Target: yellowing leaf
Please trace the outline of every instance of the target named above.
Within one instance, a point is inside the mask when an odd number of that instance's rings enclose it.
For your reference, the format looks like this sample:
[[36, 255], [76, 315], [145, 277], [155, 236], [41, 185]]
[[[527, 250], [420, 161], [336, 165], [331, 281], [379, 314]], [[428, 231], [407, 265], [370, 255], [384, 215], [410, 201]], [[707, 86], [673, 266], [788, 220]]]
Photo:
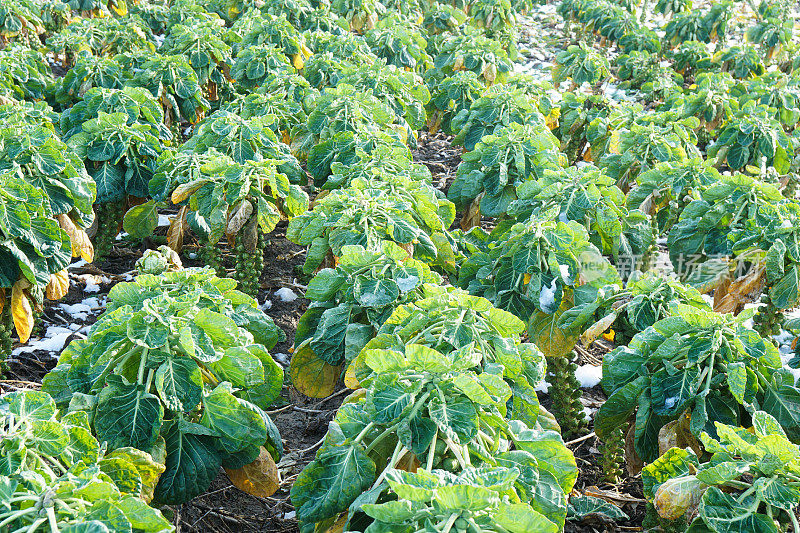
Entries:
[[304, 64], [304, 60], [301, 54], [297, 53], [292, 56], [292, 63], [295, 69], [299, 70], [298, 71], [303, 69]]
[[225, 468], [226, 473], [234, 486], [247, 493], [257, 497], [265, 498], [270, 496], [276, 492], [280, 486], [280, 477], [278, 471], [277, 466], [269, 452], [262, 445], [258, 458], [250, 464], [238, 469], [233, 469]]
[[182, 206], [177, 216], [171, 218], [169, 227], [167, 233], [167, 245], [173, 250], [178, 253], [182, 250], [184, 238], [184, 236], [188, 228], [186, 218], [188, 211], [188, 206]]
[[573, 305], [568, 298], [563, 298], [561, 305], [555, 313], [551, 314], [546, 314], [540, 311], [535, 312], [529, 321], [528, 332], [531, 341], [538, 346], [545, 356], [550, 357], [555, 357], [564, 356], [571, 352], [577, 342], [578, 338], [578, 334], [571, 334], [564, 330], [558, 327], [558, 321], [561, 315]]
[[334, 523], [328, 527], [323, 526], [322, 533], [342, 533], [347, 523], [349, 517], [349, 513], [341, 513], [340, 515]]
[[611, 136], [609, 140], [608, 147], [608, 152], [615, 154], [621, 154], [621, 142], [620, 135], [618, 131], [614, 131]]
[[33, 311], [30, 300], [24, 290], [30, 287], [30, 283], [25, 279], [21, 277], [12, 287], [11, 305], [12, 315], [16, 330], [21, 343], [27, 342], [30, 337], [33, 327], [34, 320]]
[[560, 108], [553, 108], [547, 116], [546, 119], [546, 124], [549, 129], [553, 130], [557, 128], [559, 124], [560, 112]]
[[614, 313], [610, 313], [588, 328], [580, 337], [581, 343], [585, 346], [590, 345], [600, 334], [609, 329], [618, 316]]
[[94, 253], [93, 246], [86, 232], [82, 229], [75, 225], [68, 215], [64, 214], [60, 214], [55, 217], [58, 222], [60, 227], [67, 233], [70, 238], [71, 246], [71, 252], [73, 257], [80, 257], [87, 262], [92, 262]]
[[69, 278], [66, 270], [63, 270], [50, 275], [50, 279], [45, 291], [46, 295], [46, 298], [52, 301], [58, 300], [65, 296], [69, 289]]
[[173, 204], [177, 204], [183, 201], [200, 188], [204, 183], [191, 182], [179, 185], [172, 193], [171, 200]]
[[345, 373], [344, 382], [345, 386], [351, 389], [355, 390], [360, 388], [360, 383], [355, 374], [355, 369], [353, 366], [349, 366]]
[[289, 372], [292, 383], [298, 391], [307, 396], [315, 398], [325, 398], [334, 392], [342, 370], [341, 366], [332, 366], [317, 356], [307, 344], [299, 347], [293, 355], [290, 363]]
[[6, 302], [6, 300], [5, 289], [0, 289], [0, 312], [2, 312], [5, 306]]
[[118, 16], [122, 17], [126, 16], [128, 12], [127, 5], [123, 2], [118, 3], [120, 4], [114, 5], [112, 7], [113, 10]]

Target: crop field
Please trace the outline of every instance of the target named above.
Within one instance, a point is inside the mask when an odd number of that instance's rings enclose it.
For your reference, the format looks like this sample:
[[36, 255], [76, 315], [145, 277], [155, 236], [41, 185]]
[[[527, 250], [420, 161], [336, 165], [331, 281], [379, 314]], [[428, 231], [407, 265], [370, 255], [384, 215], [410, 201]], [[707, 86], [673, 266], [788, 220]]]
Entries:
[[164, 532], [421, 533], [800, 533], [800, 2], [785, 0], [0, 0], [0, 533], [160, 533]]

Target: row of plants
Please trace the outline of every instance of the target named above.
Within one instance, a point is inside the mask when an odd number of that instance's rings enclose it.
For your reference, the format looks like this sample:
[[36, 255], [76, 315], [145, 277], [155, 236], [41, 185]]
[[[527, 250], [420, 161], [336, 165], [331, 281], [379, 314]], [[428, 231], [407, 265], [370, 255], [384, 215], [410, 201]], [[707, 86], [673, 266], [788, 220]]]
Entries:
[[[639, 29], [630, 12], [620, 8], [604, 12], [594, 4], [562, 2], [561, 14], [584, 25], [578, 33], [599, 35], [601, 47], [615, 41], [620, 54], [611, 64], [589, 44], [580, 43], [557, 59], [554, 80], [594, 84], [615, 78], [650, 106], [649, 112], [637, 104], [612, 104], [597, 94], [566, 96], [562, 105], [562, 132], [581, 137], [562, 140], [571, 160], [593, 160], [606, 172], [632, 180], [626, 203], [650, 215], [656, 235], [669, 235], [665, 243], [677, 273], [702, 292], [714, 292], [713, 302], [673, 282], [644, 278], [623, 290], [608, 286], [595, 301], [566, 310], [560, 324], [590, 340], [612, 325], [618, 347], [604, 357], [602, 385], [609, 397], [595, 416], [594, 430], [601, 439], [625, 444], [627, 472], [642, 472], [645, 494], [653, 506], [645, 525], [681, 531], [780, 530], [797, 527], [794, 511], [798, 504], [790, 458], [797, 453], [796, 410], [798, 391], [793, 374], [785, 366], [771, 336], [781, 331], [781, 312], [799, 303], [792, 281], [796, 202], [794, 182], [797, 147], [791, 97], [771, 99], [770, 94], [793, 94], [794, 65], [779, 56], [776, 43], [765, 38], [763, 51], [745, 47], [726, 48], [725, 32], [735, 5], [721, 2], [705, 13], [660, 1], [656, 10], [680, 12], [667, 24], [663, 43], [649, 29]], [[783, 22], [763, 16], [789, 7], [763, 2], [758, 9], [759, 21], [747, 33], [748, 40], [758, 44], [770, 24], [783, 27]], [[662, 308], [642, 305], [658, 293], [673, 300]], [[716, 55], [695, 41], [717, 41]], [[762, 293], [759, 310], [742, 310]], [[781, 43], [791, 50], [791, 25]], [[667, 143], [663, 133], [679, 133], [674, 143]], [[686, 151], [670, 153], [670, 144]], [[756, 332], [745, 326], [752, 317]], [[771, 460], [787, 469], [766, 466]], [[780, 70], [765, 73], [771, 63]]]

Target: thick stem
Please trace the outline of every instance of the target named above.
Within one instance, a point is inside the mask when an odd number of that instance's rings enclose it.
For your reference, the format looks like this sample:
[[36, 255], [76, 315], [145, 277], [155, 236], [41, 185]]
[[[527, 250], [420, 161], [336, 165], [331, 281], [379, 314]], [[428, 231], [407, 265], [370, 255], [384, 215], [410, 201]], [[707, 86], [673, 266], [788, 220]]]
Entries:
[[244, 240], [242, 235], [237, 236], [237, 241], [234, 247], [234, 277], [239, 283], [239, 290], [253, 297], [257, 297], [259, 288], [260, 277], [264, 267], [264, 257], [265, 239], [264, 235], [259, 232], [257, 238], [257, 242], [254, 250], [250, 251], [242, 241]]
[[215, 270], [218, 277], [225, 277], [226, 273], [221, 252], [218, 244], [212, 244], [205, 240], [200, 243], [200, 247], [198, 249], [198, 257], [208, 266]]
[[99, 203], [95, 204], [95, 213], [97, 220], [97, 230], [94, 237], [94, 263], [99, 264], [102, 260], [106, 258], [112, 249], [118, 234], [124, 212], [124, 199], [119, 201]]
[[577, 367], [573, 361], [574, 352], [565, 356], [548, 358], [548, 380], [550, 384], [550, 394], [552, 401], [552, 410], [553, 414], [561, 426], [563, 437], [573, 437], [584, 433], [587, 423], [580, 400], [581, 394], [580, 384], [575, 377], [575, 371]]
[[5, 304], [0, 314], [0, 376], [1, 378], [6, 366], [6, 361], [11, 355], [13, 346], [12, 335], [14, 326], [10, 303], [11, 299], [8, 291], [4, 289], [0, 289], [6, 292], [5, 300]]
[[602, 445], [601, 450], [602, 454], [601, 463], [605, 481], [614, 484], [618, 483], [622, 478], [623, 474], [622, 467], [624, 460], [624, 434], [623, 427], [619, 427], [613, 431]]
[[761, 296], [761, 301], [764, 305], [759, 308], [753, 320], [755, 331], [761, 336], [766, 339], [771, 339], [773, 335], [780, 333], [780, 328], [783, 321], [783, 313], [774, 305], [767, 291]]

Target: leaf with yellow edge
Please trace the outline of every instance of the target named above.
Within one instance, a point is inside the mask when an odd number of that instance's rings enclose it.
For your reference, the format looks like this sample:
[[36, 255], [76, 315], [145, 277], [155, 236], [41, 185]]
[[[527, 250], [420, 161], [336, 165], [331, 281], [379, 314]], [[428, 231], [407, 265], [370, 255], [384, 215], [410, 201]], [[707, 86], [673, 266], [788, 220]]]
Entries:
[[165, 464], [157, 460], [149, 453], [130, 447], [122, 447], [114, 450], [106, 455], [107, 458], [117, 457], [125, 460], [135, 467], [138, 472], [142, 483], [140, 498], [148, 504], [153, 498], [155, 488], [161, 475], [165, 470]]
[[353, 390], [359, 389], [361, 387], [360, 383], [355, 374], [355, 367], [351, 365], [347, 369], [345, 373], [344, 380], [345, 386]]
[[618, 315], [615, 313], [610, 313], [591, 326], [582, 334], [580, 338], [582, 345], [587, 346], [591, 344], [594, 340], [604, 332], [609, 329], [616, 319]]
[[367, 390], [364, 388], [358, 388], [350, 394], [344, 398], [341, 405], [352, 403], [356, 403], [362, 398], [366, 397]]
[[235, 469], [225, 468], [226, 473], [235, 487], [254, 496], [264, 498], [270, 497], [277, 491], [280, 486], [280, 478], [277, 466], [268, 450], [262, 446], [257, 459], [241, 468]]
[[31, 286], [27, 279], [21, 278], [16, 282], [12, 288], [11, 305], [12, 316], [19, 339], [23, 343], [27, 342], [30, 337], [33, 327], [34, 320], [33, 311], [30, 300], [24, 290]]
[[50, 279], [45, 291], [46, 298], [52, 301], [55, 301], [60, 299], [67, 294], [69, 287], [69, 278], [66, 270], [63, 270], [50, 275]]
[[128, 11], [126, 3], [122, 1], [120, 1], [115, 5], [111, 6], [113, 10], [118, 16], [123, 17], [127, 15]]
[[321, 530], [325, 533], [343, 533], [344, 530], [349, 518], [349, 513], [344, 512], [340, 514], [340, 515], [334, 523], [328, 527], [323, 526]]
[[183, 201], [203, 186], [208, 181], [204, 179], [194, 180], [188, 183], [184, 183], [178, 186], [171, 194], [171, 200], [173, 204], [177, 204]]
[[529, 322], [528, 333], [531, 340], [543, 353], [546, 357], [556, 357], [563, 356], [571, 352], [578, 340], [578, 333], [571, 334], [557, 326], [558, 322], [562, 314], [572, 306], [571, 299], [563, 298], [561, 305], [554, 314], [548, 314], [538, 311], [533, 314]]
[[333, 393], [341, 375], [341, 366], [330, 365], [316, 355], [307, 343], [300, 346], [293, 355], [290, 363], [289, 372], [292, 383], [298, 391], [307, 396], [315, 398], [324, 398]]
[[615, 130], [612, 134], [608, 143], [607, 150], [609, 153], [616, 154], [621, 154], [621, 140], [619, 132]]

